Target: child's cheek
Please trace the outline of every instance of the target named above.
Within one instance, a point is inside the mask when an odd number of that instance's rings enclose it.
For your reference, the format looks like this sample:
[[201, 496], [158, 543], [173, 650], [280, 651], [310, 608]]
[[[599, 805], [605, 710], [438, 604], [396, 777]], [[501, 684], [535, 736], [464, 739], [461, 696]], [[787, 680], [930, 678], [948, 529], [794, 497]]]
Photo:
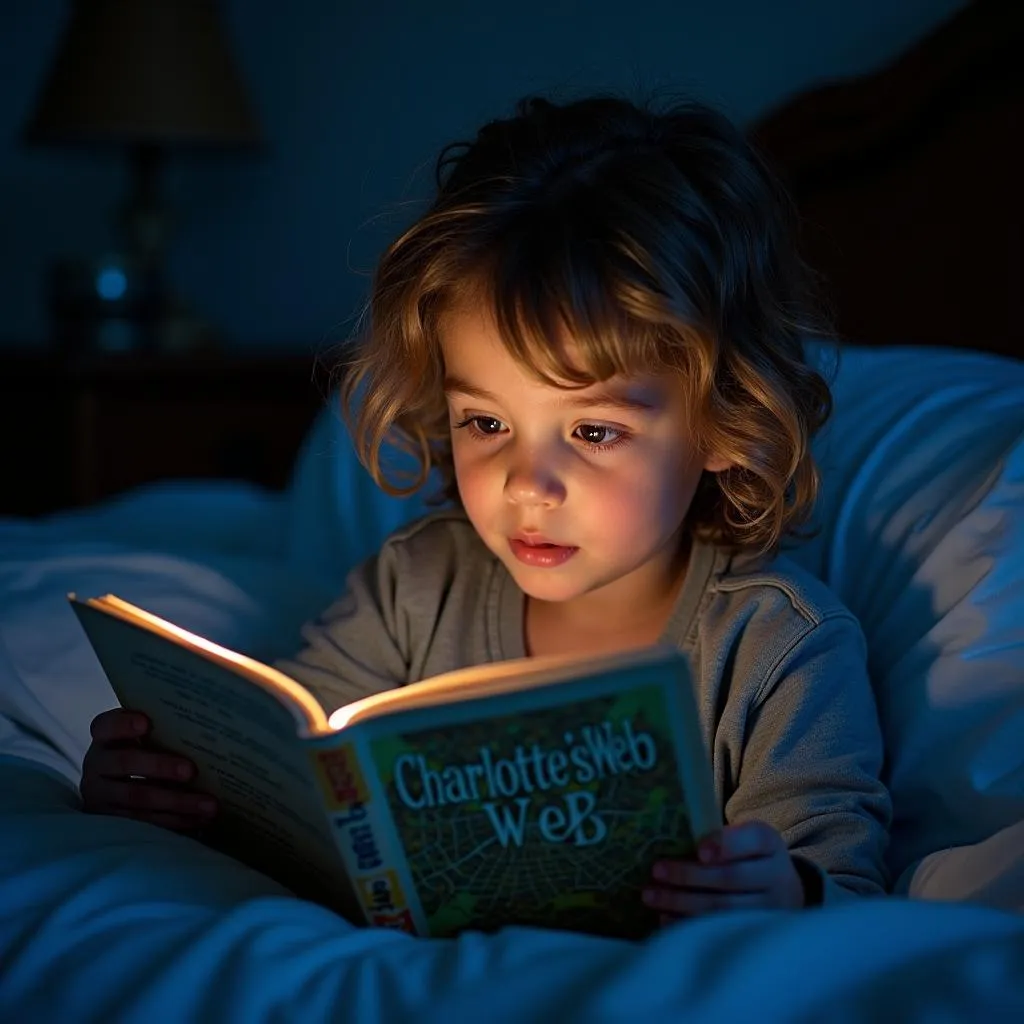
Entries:
[[495, 479], [495, 474], [479, 459], [466, 457], [455, 459], [456, 480], [462, 504], [468, 517], [475, 528], [482, 536], [486, 536], [494, 525], [491, 521], [502, 496], [501, 484]]

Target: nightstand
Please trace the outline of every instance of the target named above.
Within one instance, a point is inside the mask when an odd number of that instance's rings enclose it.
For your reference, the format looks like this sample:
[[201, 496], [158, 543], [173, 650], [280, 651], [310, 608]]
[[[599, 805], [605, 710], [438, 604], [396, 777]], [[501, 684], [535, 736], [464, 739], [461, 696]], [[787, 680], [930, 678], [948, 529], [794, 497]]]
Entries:
[[105, 356], [69, 361], [53, 355], [32, 355], [0, 350], [0, 514], [29, 516], [86, 505], [151, 481], [179, 478], [241, 479], [276, 490], [286, 485], [300, 445], [318, 412], [325, 407], [330, 387], [329, 370], [312, 355]]

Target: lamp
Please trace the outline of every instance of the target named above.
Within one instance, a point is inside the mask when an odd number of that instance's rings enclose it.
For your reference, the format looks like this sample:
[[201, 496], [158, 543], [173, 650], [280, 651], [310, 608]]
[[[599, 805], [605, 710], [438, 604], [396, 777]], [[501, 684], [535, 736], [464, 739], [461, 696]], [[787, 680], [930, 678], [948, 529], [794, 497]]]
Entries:
[[[254, 149], [262, 144], [262, 135], [229, 51], [215, 0], [73, 0], [71, 15], [23, 136], [29, 144], [125, 149], [130, 163], [130, 188], [119, 212], [117, 233], [137, 281], [135, 319], [151, 333], [168, 311], [163, 264], [171, 224], [160, 193], [161, 173], [170, 150]], [[108, 298], [120, 291], [107, 277]]]

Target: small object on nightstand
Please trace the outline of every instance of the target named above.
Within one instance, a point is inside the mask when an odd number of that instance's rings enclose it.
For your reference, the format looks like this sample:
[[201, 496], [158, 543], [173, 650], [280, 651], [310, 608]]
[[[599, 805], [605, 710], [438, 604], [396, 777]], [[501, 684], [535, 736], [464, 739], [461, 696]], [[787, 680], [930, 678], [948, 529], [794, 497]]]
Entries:
[[168, 300], [145, 267], [129, 257], [114, 253], [98, 259], [63, 259], [54, 264], [50, 279], [49, 296], [54, 346], [64, 355], [74, 357], [91, 354], [147, 353], [190, 354], [211, 351], [217, 347], [217, 339], [211, 327], [196, 316], [180, 301]]

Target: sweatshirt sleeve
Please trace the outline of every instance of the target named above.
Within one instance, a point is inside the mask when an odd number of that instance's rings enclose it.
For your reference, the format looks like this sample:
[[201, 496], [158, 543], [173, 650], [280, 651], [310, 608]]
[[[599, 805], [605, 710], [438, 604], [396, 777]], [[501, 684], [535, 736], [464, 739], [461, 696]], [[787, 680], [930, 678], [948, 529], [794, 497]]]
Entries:
[[403, 685], [408, 681], [408, 625], [396, 593], [401, 553], [397, 545], [388, 542], [379, 553], [352, 571], [347, 578], [345, 592], [315, 620], [302, 628], [303, 647], [293, 657], [277, 661], [276, 667], [309, 689], [329, 714], [338, 708], [361, 698]]
[[891, 814], [890, 796], [879, 778], [883, 760], [883, 745], [876, 705], [867, 670], [865, 644], [859, 625], [847, 614], [829, 616], [799, 634], [780, 657], [750, 707], [738, 783], [724, 808], [728, 823], [760, 819], [777, 829], [787, 844], [811, 903], [829, 903], [854, 895], [884, 894], [887, 883], [884, 860]]

